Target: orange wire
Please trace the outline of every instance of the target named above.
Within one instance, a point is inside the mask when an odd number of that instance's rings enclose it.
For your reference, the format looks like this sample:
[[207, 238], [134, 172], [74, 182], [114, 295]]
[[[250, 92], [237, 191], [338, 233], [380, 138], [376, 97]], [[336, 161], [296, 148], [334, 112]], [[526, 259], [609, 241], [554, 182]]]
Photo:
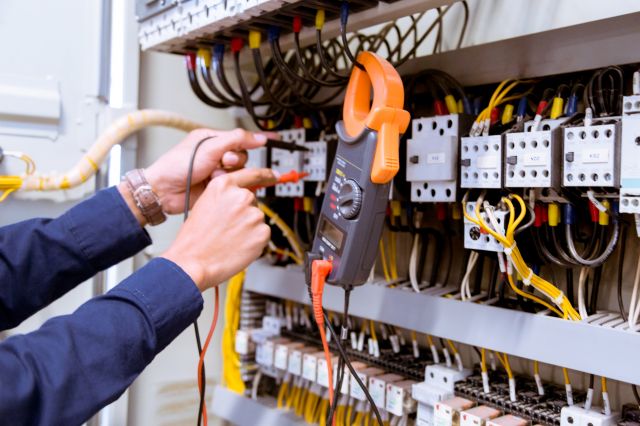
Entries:
[[[198, 388], [203, 389], [202, 377], [200, 373], [202, 369], [204, 362], [204, 358], [213, 335], [217, 323], [219, 311], [219, 288], [217, 285], [215, 288], [215, 300], [214, 313], [211, 325], [208, 334], [201, 352], [198, 364]], [[206, 402], [203, 401], [203, 404], [201, 408], [202, 412], [202, 417], [204, 426], [208, 425], [207, 411], [206, 406]]]
[[[318, 324], [319, 327], [321, 340], [322, 342], [325, 359], [327, 363], [328, 377], [329, 392], [329, 396], [330, 406], [334, 405], [333, 404], [334, 393], [333, 380], [333, 371], [332, 366], [331, 355], [326, 337], [326, 333], [323, 326]], [[332, 422], [335, 426], [335, 421], [336, 417], [334, 412], [333, 420]]]

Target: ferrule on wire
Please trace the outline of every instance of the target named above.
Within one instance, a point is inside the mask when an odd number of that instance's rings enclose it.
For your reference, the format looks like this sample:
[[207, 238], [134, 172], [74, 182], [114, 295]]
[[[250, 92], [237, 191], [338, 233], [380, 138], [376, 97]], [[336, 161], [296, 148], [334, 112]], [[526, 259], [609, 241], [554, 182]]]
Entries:
[[562, 116], [564, 109], [564, 102], [563, 98], [559, 97], [554, 97], [552, 104], [550, 115], [551, 120], [552, 119], [556, 119]]
[[440, 358], [439, 353], [435, 345], [431, 343], [430, 348], [432, 355], [433, 360], [435, 364], [439, 364], [440, 362]]
[[565, 384], [565, 388], [567, 400], [567, 404], [570, 406], [573, 406], [574, 404], [573, 394], [572, 389], [572, 385], [570, 384]]
[[504, 247], [504, 254], [510, 257], [517, 246], [517, 243], [514, 241], [510, 246]]
[[490, 392], [490, 389], [489, 376], [487, 371], [482, 371], [481, 374], [483, 386], [483, 392], [486, 394]]
[[249, 45], [250, 49], [254, 50], [255, 49], [259, 49], [261, 44], [261, 31], [251, 30], [249, 33]]
[[457, 103], [453, 95], [450, 94], [445, 96], [445, 103], [448, 110], [450, 114], [456, 114], [462, 111], [458, 111], [457, 104]]
[[588, 127], [592, 125], [593, 117], [593, 110], [589, 107], [588, 106], [585, 110], [584, 125], [586, 127]]
[[534, 373], [534, 378], [536, 385], [538, 393], [540, 396], [544, 396], [545, 394], [544, 387], [540, 376], [537, 372], [535, 375]]
[[590, 410], [592, 405], [593, 400], [594, 390], [593, 388], [588, 388], [585, 400], [584, 406], [585, 410]]
[[510, 400], [511, 402], [515, 402], [517, 400], [516, 393], [516, 383], [515, 378], [511, 377], [513, 378], [509, 378], [509, 392]]

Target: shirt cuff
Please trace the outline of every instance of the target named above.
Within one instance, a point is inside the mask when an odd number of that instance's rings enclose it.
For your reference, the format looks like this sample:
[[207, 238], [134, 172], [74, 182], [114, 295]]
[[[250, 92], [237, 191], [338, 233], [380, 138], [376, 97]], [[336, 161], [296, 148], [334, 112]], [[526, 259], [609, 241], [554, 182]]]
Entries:
[[71, 209], [62, 216], [63, 221], [72, 237], [76, 241], [87, 260], [97, 271], [102, 270], [134, 255], [152, 242], [149, 235], [139, 223], [116, 188], [112, 187], [98, 192], [92, 197]]
[[194, 282], [178, 265], [164, 258], [155, 258], [148, 263], [108, 293], [110, 295], [125, 298], [131, 300], [142, 309], [154, 327], [156, 335], [156, 341], [155, 354], [159, 353], [185, 329], [196, 320], [203, 308], [203, 299]]

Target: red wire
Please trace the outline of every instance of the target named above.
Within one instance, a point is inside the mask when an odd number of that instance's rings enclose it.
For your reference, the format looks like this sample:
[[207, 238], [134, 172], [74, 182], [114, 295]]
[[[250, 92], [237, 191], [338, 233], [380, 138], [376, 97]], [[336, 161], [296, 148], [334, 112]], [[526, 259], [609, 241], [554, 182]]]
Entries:
[[[204, 358], [213, 335], [215, 330], [218, 318], [219, 310], [219, 288], [217, 285], [215, 288], [215, 300], [214, 313], [211, 325], [206, 339], [201, 352], [198, 364], [198, 376], [198, 388], [201, 389], [203, 388], [202, 379], [200, 372], [204, 363]], [[207, 426], [208, 422], [206, 404], [204, 401], [202, 408], [202, 414], [203, 422], [204, 426]]]

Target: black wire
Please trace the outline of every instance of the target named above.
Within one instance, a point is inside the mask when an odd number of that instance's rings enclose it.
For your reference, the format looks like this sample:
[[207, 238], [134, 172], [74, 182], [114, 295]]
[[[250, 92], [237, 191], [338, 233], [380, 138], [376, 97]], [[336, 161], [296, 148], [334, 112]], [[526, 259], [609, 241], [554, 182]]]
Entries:
[[[198, 141], [194, 147], [190, 158], [187, 176], [184, 207], [183, 222], [187, 220], [189, 215], [191, 191], [192, 179], [194, 164], [197, 152], [203, 143], [207, 141], [215, 138], [215, 136], [208, 136]], [[200, 387], [199, 385], [200, 400], [198, 408], [198, 416], [197, 425], [200, 426], [202, 421], [202, 413], [204, 405], [205, 395], [205, 379], [206, 375], [204, 362], [199, 372], [200, 378]], [[198, 324], [196, 319], [193, 324], [197, 347], [199, 357], [202, 352], [202, 347]]]
[[[382, 418], [375, 403], [372, 398], [366, 385], [362, 381], [352, 365], [343, 347], [339, 337], [336, 334], [326, 312], [323, 310], [324, 320], [339, 353], [341, 359], [345, 364], [349, 370], [352, 376], [363, 391], [376, 417], [379, 426], [383, 426]], [[309, 297], [312, 299], [313, 293], [312, 295], [310, 283], [307, 283], [307, 289], [309, 293]], [[340, 392], [340, 388], [336, 388], [336, 393]], [[344, 296], [349, 298], [350, 292]], [[344, 307], [348, 308], [348, 301]], [[327, 422], [328, 426], [332, 423]], [[334, 398], [335, 400], [335, 393]]]
[[[341, 357], [338, 364], [338, 378], [334, 394], [334, 398], [330, 407], [326, 424], [332, 426], [332, 422], [338, 402], [339, 396], [341, 392], [342, 384], [344, 377], [344, 359]], [[346, 335], [348, 334], [348, 319], [349, 305], [351, 289], [349, 288], [345, 288], [344, 293], [344, 304], [341, 337], [343, 333]], [[343, 340], [346, 341], [346, 336]]]
[[597, 307], [597, 302], [602, 272], [602, 265], [595, 268], [593, 280], [593, 287], [591, 292], [591, 296], [588, 308], [589, 315], [595, 314]]
[[570, 267], [566, 269], [566, 288], [567, 286], [566, 295], [569, 302], [572, 306], [575, 305], [574, 290], [573, 271]]

